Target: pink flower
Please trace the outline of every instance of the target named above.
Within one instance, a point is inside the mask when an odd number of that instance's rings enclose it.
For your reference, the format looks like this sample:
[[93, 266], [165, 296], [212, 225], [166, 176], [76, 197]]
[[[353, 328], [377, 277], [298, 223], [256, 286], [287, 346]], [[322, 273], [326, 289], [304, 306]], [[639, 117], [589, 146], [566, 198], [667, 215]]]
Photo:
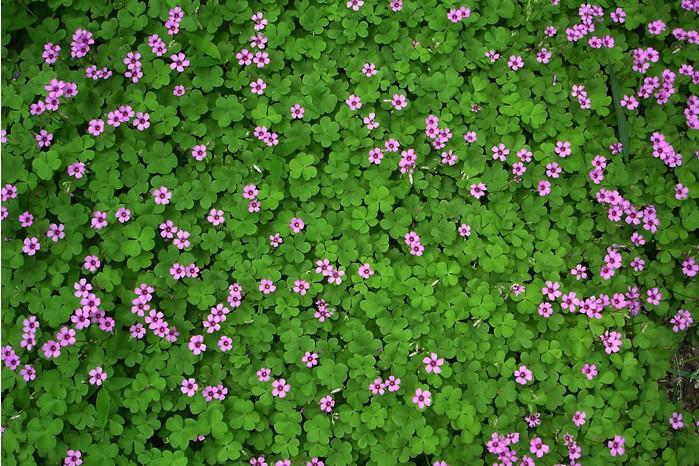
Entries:
[[88, 133], [96, 137], [104, 132], [105, 124], [102, 119], [92, 119], [88, 124]]
[[304, 229], [305, 225], [302, 219], [301, 218], [293, 217], [289, 223], [289, 227], [293, 233], [298, 233], [302, 230]]
[[350, 95], [345, 101], [351, 110], [358, 110], [362, 105], [360, 97], [359, 97], [355, 95]]
[[383, 381], [380, 377], [374, 379], [374, 380], [371, 384], [370, 382], [369, 388], [370, 392], [374, 395], [383, 395], [386, 387]]
[[398, 94], [396, 94], [392, 96], [391, 103], [395, 110], [399, 111], [406, 107], [408, 103], [407, 99], [404, 95]]
[[222, 224], [225, 222], [224, 213], [222, 210], [217, 210], [219, 209], [212, 208], [209, 213], [207, 217], [207, 219], [212, 225], [217, 226]]
[[170, 65], [170, 69], [175, 70], [180, 73], [184, 72], [185, 68], [189, 66], [190, 62], [186, 58], [184, 53], [180, 52], [181, 53], [171, 55], [170, 58], [172, 62]]
[[128, 208], [120, 207], [116, 212], [116, 216], [117, 220], [121, 223], [125, 223], [129, 221], [131, 218], [131, 212]]
[[374, 271], [372, 269], [370, 264], [366, 263], [365, 263], [360, 266], [358, 270], [358, 274], [364, 279], [366, 279], [373, 275], [374, 275]]
[[463, 223], [464, 224], [459, 225], [458, 230], [459, 235], [464, 238], [466, 238], [470, 237], [471, 233], [471, 226], [467, 224]]
[[249, 213], [255, 213], [260, 211], [261, 204], [257, 199], [250, 201], [248, 205], [248, 209]]
[[285, 398], [287, 394], [291, 388], [290, 384], [287, 384], [285, 379], [282, 378], [277, 380], [273, 381], [272, 385], [273, 387], [272, 394], [274, 397]]
[[246, 185], [243, 189], [243, 197], [246, 199], [252, 200], [256, 199], [259, 192], [255, 184], [248, 184], [250, 185]]
[[342, 278], [345, 274], [344, 270], [334, 269], [329, 273], [328, 277], [328, 281], [329, 283], [338, 285], [342, 283]]
[[301, 295], [305, 295], [310, 287], [310, 285], [307, 281], [303, 280], [296, 280], [293, 287], [293, 291]]
[[140, 131], [150, 128], [150, 114], [143, 112], [136, 112], [136, 116], [132, 123], [135, 128]]
[[66, 456], [63, 461], [63, 466], [80, 466], [82, 463], [81, 455], [81, 451], [77, 450], [68, 450]]
[[540, 196], [547, 196], [551, 191], [551, 183], [547, 180], [538, 181], [537, 190]]
[[290, 111], [292, 120], [293, 119], [303, 119], [305, 111], [305, 109], [299, 104], [295, 104], [291, 107]]
[[400, 378], [397, 378], [392, 375], [388, 377], [384, 383], [384, 385], [388, 390], [390, 392], [395, 392], [399, 390], [401, 382]]
[[669, 422], [670, 425], [673, 430], [679, 430], [683, 428], [684, 426], [683, 417], [681, 413], [673, 412]]
[[510, 153], [509, 149], [503, 144], [502, 143], [497, 146], [492, 146], [491, 150], [493, 154], [493, 159], [496, 160], [504, 161], [506, 160], [506, 156]]
[[322, 398], [321, 399], [319, 405], [320, 403], [320, 409], [325, 412], [327, 413], [331, 413], [334, 407], [335, 403], [335, 402], [332, 396], [329, 395]]
[[188, 346], [192, 354], [196, 356], [206, 351], [207, 347], [204, 341], [204, 337], [200, 335], [193, 335], [190, 339]]
[[418, 409], [422, 410], [426, 407], [430, 406], [432, 402], [431, 397], [431, 392], [428, 390], [422, 390], [421, 388], [417, 388], [413, 397], [412, 398], [412, 402], [417, 405]]
[[384, 155], [382, 151], [379, 147], [375, 147], [371, 149], [370, 149], [368, 153], [368, 158], [369, 162], [375, 164], [375, 165], [379, 165], [381, 164], [384, 157]]
[[20, 375], [24, 380], [26, 382], [33, 381], [36, 377], [36, 371], [32, 365], [26, 363], [20, 371]]
[[173, 89], [173, 95], [179, 97], [183, 96], [185, 94], [186, 90], [184, 86], [182, 85], [176, 85]]
[[530, 452], [540, 458], [549, 452], [549, 446], [543, 443], [539, 437], [534, 437], [530, 442]]
[[29, 238], [25, 238], [23, 242], [23, 246], [22, 251], [29, 256], [33, 256], [40, 248], [40, 243], [36, 237]]
[[624, 447], [625, 441], [624, 437], [615, 434], [614, 438], [607, 443], [611, 456], [619, 456], [624, 455], [625, 451]]
[[596, 365], [594, 364], [590, 364], [586, 363], [581, 369], [581, 372], [586, 376], [588, 380], [592, 380], [598, 375], [598, 371]]
[[475, 184], [470, 185], [470, 193], [474, 198], [479, 199], [485, 195], [487, 191], [487, 186], [483, 183], [479, 183]]
[[377, 68], [376, 68], [375, 64], [371, 63], [365, 63], [362, 68], [362, 73], [366, 75], [364, 76], [371, 77], [377, 74], [378, 72]]
[[334, 269], [334, 268], [331, 264], [328, 259], [324, 259], [320, 260], [316, 260], [316, 267], [315, 272], [323, 275], [327, 277], [329, 277]]
[[205, 159], [207, 156], [207, 147], [204, 145], [195, 145], [193, 148], [191, 156], [197, 160], [197, 161], [201, 161]]
[[554, 152], [560, 156], [558, 157], [564, 158], [568, 156], [572, 153], [571, 146], [570, 142], [564, 141], [557, 141], [556, 145], [554, 149]]
[[51, 145], [53, 138], [53, 134], [46, 131], [42, 129], [35, 137], [37, 144], [37, 148], [48, 147]]
[[677, 183], [675, 187], [675, 198], [678, 200], [683, 200], [687, 199], [689, 194], [689, 189], [681, 183]]
[[161, 205], [165, 205], [169, 204], [172, 197], [172, 193], [168, 191], [168, 190], [165, 186], [161, 186], [152, 193], [156, 204]]
[[265, 382], [269, 381], [271, 373], [270, 369], [266, 368], [262, 368], [257, 371], [257, 376], [259, 381], [261, 382]]
[[552, 282], [547, 280], [544, 287], [542, 289], [542, 294], [547, 297], [547, 299], [551, 300], [555, 300], [563, 294], [560, 290], [560, 284], [557, 282]]
[[77, 179], [81, 179], [85, 172], [85, 164], [82, 162], [75, 162], [67, 167], [67, 174]]
[[87, 270], [91, 272], [95, 272], [101, 265], [101, 263], [98, 257], [93, 255], [89, 255], [84, 258], [84, 263], [83, 267]]
[[258, 78], [257, 80], [251, 82], [250, 84], [251, 92], [254, 94], [260, 95], [264, 94], [264, 90], [266, 89], [267, 85], [263, 80]]
[[585, 422], [586, 414], [584, 411], [576, 411], [572, 418], [572, 422], [578, 427], [582, 426]]
[[187, 379], [183, 379], [181, 383], [181, 392], [189, 397], [193, 397], [196, 393], [199, 387], [194, 378], [189, 378]]
[[107, 375], [100, 366], [95, 368], [89, 371], [89, 377], [90, 375], [89, 384], [94, 385], [100, 386], [107, 379]]
[[28, 212], [24, 212], [19, 216], [19, 220], [22, 227], [26, 228], [32, 225], [34, 219], [32, 214]]
[[516, 378], [516, 382], [519, 384], [524, 385], [533, 379], [533, 375], [531, 371], [524, 365], [523, 365], [513, 372]]
[[346, 7], [353, 10], [354, 11], [358, 11], [364, 3], [364, 1], [362, 0], [350, 0], [346, 2]]
[[229, 337], [225, 335], [222, 335], [219, 340], [218, 343], [219, 348], [222, 352], [226, 352], [232, 349], [232, 342], [233, 340]]
[[308, 368], [311, 368], [317, 365], [318, 365], [318, 355], [317, 353], [305, 352], [304, 356], [302, 358], [302, 362], [304, 362]]
[[273, 293], [276, 289], [276, 287], [271, 280], [266, 279], [262, 279], [260, 282], [259, 287], [259, 291], [266, 295]]
[[283, 240], [278, 232], [274, 234], [269, 236], [270, 245], [274, 248], [276, 249], [278, 247], [283, 243]]
[[444, 363], [444, 359], [438, 357], [436, 353], [431, 353], [431, 355], [423, 358], [423, 362], [425, 365], [425, 369], [428, 374], [433, 373], [437, 374], [441, 373], [441, 367]]
[[514, 55], [509, 57], [507, 65], [514, 71], [516, 71], [520, 69], [524, 66], [524, 62], [521, 56], [516, 56]]
[[91, 225], [95, 230], [99, 230], [105, 228], [108, 224], [107, 220], [107, 216], [106, 212], [99, 211], [95, 211], [91, 220]]

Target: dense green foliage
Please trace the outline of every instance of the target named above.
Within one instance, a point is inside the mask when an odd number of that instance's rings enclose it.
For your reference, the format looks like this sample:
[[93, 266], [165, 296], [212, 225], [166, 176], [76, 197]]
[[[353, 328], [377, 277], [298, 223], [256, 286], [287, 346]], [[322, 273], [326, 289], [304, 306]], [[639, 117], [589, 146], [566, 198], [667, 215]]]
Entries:
[[[699, 443], [693, 414], [658, 381], [678, 376], [675, 353], [696, 338], [694, 327], [675, 333], [671, 319], [681, 309], [697, 315], [697, 276], [682, 272], [684, 260], [697, 255], [699, 147], [685, 111], [699, 84], [678, 68], [697, 64], [697, 44], [675, 39], [673, 28], [696, 29], [698, 15], [673, 0], [601, 1], [604, 12], [593, 33], [574, 43], [564, 31], [581, 21], [578, 2], [492, 0], [473, 2], [405, 0], [401, 11], [392, 11], [388, 0], [368, 0], [356, 11], [339, 1], [225, 1], [52, 0], [3, 2], [2, 61], [2, 185], [14, 184], [18, 196], [4, 200], [2, 235], [2, 346], [12, 345], [22, 365], [2, 368], [2, 463], [8, 465], [61, 464], [68, 450], [81, 450], [83, 465], [156, 465], [245, 464], [258, 456], [300, 464], [319, 457], [328, 465], [478, 465], [498, 462], [486, 445], [493, 433], [519, 432], [518, 457], [529, 455], [540, 465], [570, 464], [563, 434], [570, 433], [581, 450], [582, 465], [696, 465]], [[71, 321], [81, 303], [72, 286], [84, 277], [115, 326], [106, 331], [95, 317], [56, 358], [47, 358], [42, 346]], [[540, 311], [547, 280], [582, 299], [624, 293], [631, 304], [617, 308], [607, 302], [598, 319], [564, 309], [558, 296], [547, 319]], [[173, 343], [148, 330], [144, 339], [134, 338], [132, 326], [145, 320], [131, 311], [134, 289], [144, 282], [154, 288], [151, 303], [180, 334]], [[663, 105], [652, 96], [633, 111], [619, 105], [623, 96], [635, 96], [646, 78], [668, 69], [676, 73], [674, 92]], [[600, 190], [614, 191], [658, 223], [656, 231], [608, 218], [609, 205], [597, 201]], [[87, 125], [125, 104], [150, 116], [150, 126], [140, 131], [130, 122], [93, 136]], [[270, 64], [239, 66], [236, 56], [256, 33], [251, 16], [263, 12]], [[32, 116], [29, 106], [45, 97], [52, 78], [77, 84], [77, 96], [61, 99], [59, 109]], [[200, 388], [222, 384], [229, 390], [223, 401], [186, 396], [179, 387], [186, 378], [195, 378]], [[660, 131], [683, 162], [673, 169], [653, 154], [652, 134]], [[428, 114], [453, 133], [443, 149], [435, 149], [425, 130]], [[93, 33], [94, 43], [85, 57], [71, 57], [71, 38], [78, 28]], [[168, 220], [191, 234], [183, 250], [161, 236], [160, 225]], [[201, 323], [219, 302], [231, 309], [219, 331], [207, 334]], [[660, 55], [644, 74], [632, 70], [634, 49], [651, 47]], [[401, 379], [400, 390], [373, 396], [368, 385], [391, 374]], [[32, 314], [40, 324], [33, 350], [22, 349], [23, 322]], [[338, 286], [314, 270], [322, 258], [346, 273]], [[132, 83], [123, 58], [139, 51], [143, 77]], [[608, 353], [599, 338], [607, 331], [621, 333], [621, 351]], [[175, 5], [185, 11], [177, 33], [169, 36], [164, 25]], [[612, 247], [624, 263], [607, 279], [600, 275]], [[259, 189], [260, 212], [250, 212], [243, 188], [253, 183]], [[445, 360], [440, 373], [427, 373], [422, 360], [433, 352]], [[173, 264], [198, 265], [198, 277], [173, 278]], [[512, 175], [517, 151], [533, 153], [522, 176]], [[157, 58], [146, 41], [152, 33], [162, 37], [168, 52]], [[412, 400], [417, 388], [432, 392], [432, 405], [420, 410]], [[414, 149], [417, 163], [402, 174], [397, 162], [408, 148]], [[41, 54], [47, 42], [62, 46], [55, 64], [47, 64]], [[273, 397], [271, 381], [282, 378], [292, 386], [286, 398]], [[625, 455], [611, 456], [607, 442], [617, 435], [625, 437]], [[90, 79], [85, 72], [90, 64], [111, 69], [110, 79]], [[268, 145], [254, 136], [258, 126], [278, 134], [278, 145]], [[181, 73], [170, 68], [170, 56], [182, 52], [191, 63]], [[208, 350], [195, 356], [188, 346], [193, 335], [203, 335]], [[413, 230], [425, 252], [414, 256], [403, 238]], [[164, 185], [173, 194], [169, 204], [155, 204], [152, 192]], [[535, 436], [551, 448], [541, 459], [528, 450]], [[64, 224], [65, 237], [55, 242], [45, 236], [50, 224]], [[465, 5], [473, 11], [459, 22], [449, 21], [449, 10]], [[228, 305], [230, 284], [242, 286], [242, 305]], [[592, 48], [590, 36], [613, 36], [614, 47]], [[590, 175], [597, 154], [606, 158], [599, 184]], [[525, 364], [534, 380], [519, 385], [512, 374]], [[571, 89], [583, 85], [592, 108], [583, 108]], [[108, 226], [97, 230], [90, 221], [96, 211], [107, 213]], [[506, 161], [493, 160], [492, 148], [503, 143], [510, 151]], [[322, 298], [333, 315], [321, 322], [314, 314]], [[101, 386], [87, 383], [97, 366], [108, 374]], [[54, 134], [50, 147], [36, 147], [40, 129]], [[212, 208], [223, 210], [225, 223], [214, 226], [207, 218]], [[648, 24], [661, 18], [668, 26], [660, 35], [649, 34]], [[366, 155], [376, 146], [384, 151], [382, 164], [372, 164]], [[673, 412], [684, 414], [684, 428], [674, 430], [668, 422]], [[26, 382], [19, 372], [26, 363], [36, 368], [36, 379]], [[36, 255], [22, 252], [27, 237], [41, 242]], [[321, 411], [319, 401], [330, 394], [336, 403], [331, 414]], [[85, 269], [85, 256], [97, 256], [102, 264], [93, 273]], [[216, 344], [222, 334], [233, 339], [232, 350], [223, 353]], [[600, 375], [589, 381], [581, 371], [584, 364], [595, 364]], [[319, 365], [310, 369], [302, 359], [306, 352], [317, 352]], [[407, 97], [407, 107], [396, 111], [390, 102], [395, 94]], [[586, 266], [588, 279], [578, 280], [570, 272], [578, 263]], [[131, 220], [121, 224], [114, 215], [122, 206], [131, 210]], [[207, 157], [198, 161], [190, 155], [195, 145], [206, 145]], [[609, 16], [618, 7], [625, 8], [625, 22], [615, 24]], [[646, 292], [655, 288], [663, 295], [658, 305], [649, 304]], [[570, 420], [577, 410], [586, 412], [586, 423], [578, 428]], [[487, 185], [487, 195], [477, 199], [470, 192], [478, 182]], [[69, 165], [84, 162], [84, 177], [70, 176]], [[529, 428], [524, 416], [540, 412], [541, 425]], [[292, 119], [289, 109], [298, 103], [306, 110], [302, 119]], [[521, 55], [525, 67], [512, 71], [508, 57]], [[273, 280], [276, 292], [259, 292], [260, 280]], [[441, 162], [443, 150], [459, 156], [454, 166]], [[298, 279], [311, 284], [305, 295], [292, 291]], [[398, 153], [382, 149], [390, 137], [401, 143]], [[558, 142], [570, 142], [571, 155], [558, 157]], [[556, 162], [562, 170], [558, 177], [547, 176], [547, 164]], [[542, 46], [552, 53], [549, 64], [536, 61]], [[265, 81], [264, 94], [251, 93], [251, 81]], [[352, 94], [362, 98], [358, 111], [344, 103]], [[306, 228], [293, 234], [290, 219], [301, 218]], [[375, 273], [364, 280], [357, 272], [367, 262]], [[270, 382], [258, 381], [258, 369], [271, 368]], [[363, 120], [372, 111], [379, 126], [371, 130]], [[675, 196], [678, 182], [690, 190], [684, 200]], [[31, 212], [33, 224], [21, 227], [22, 212]], [[362, 74], [366, 63], [376, 64], [376, 76]], [[284, 242], [275, 249], [268, 238], [277, 232]], [[636, 256], [646, 262], [640, 271], [629, 265]], [[502, 55], [494, 63], [484, 55], [491, 49]], [[540, 195], [542, 180], [550, 181], [550, 194]], [[460, 224], [470, 225], [470, 237], [459, 235]], [[478, 133], [473, 144], [463, 140], [469, 130]], [[634, 231], [646, 239], [643, 245], [631, 241]], [[609, 147], [619, 142], [624, 150], [613, 155]]]

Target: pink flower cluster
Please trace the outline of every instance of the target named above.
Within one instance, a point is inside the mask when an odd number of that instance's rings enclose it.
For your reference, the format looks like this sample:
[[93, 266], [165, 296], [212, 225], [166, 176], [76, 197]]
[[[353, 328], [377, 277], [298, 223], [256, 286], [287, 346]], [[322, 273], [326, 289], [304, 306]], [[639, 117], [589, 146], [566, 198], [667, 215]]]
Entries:
[[591, 109], [591, 101], [589, 98], [584, 85], [573, 85], [572, 88], [571, 94], [573, 97], [577, 97], [579, 105], [583, 109]]
[[[494, 431], [490, 439], [486, 444], [487, 449], [489, 453], [497, 456], [499, 463], [504, 465], [513, 466], [518, 459], [516, 450], [511, 449], [510, 447], [519, 443], [520, 437], [519, 432], [513, 432], [501, 435]], [[534, 464], [527, 456], [523, 456], [521, 464], [529, 466]]]
[[321, 259], [316, 261], [316, 267], [315, 272], [321, 274], [327, 278], [329, 283], [338, 285], [342, 283], [342, 277], [344, 277], [345, 273], [342, 269], [337, 269], [332, 265], [328, 259]]
[[279, 142], [279, 137], [277, 133], [269, 131], [265, 126], [259, 126], [254, 129], [254, 134], [257, 139], [263, 142], [268, 146], [276, 146]]
[[390, 392], [395, 392], [399, 390], [401, 382], [400, 378], [390, 375], [385, 381], [380, 377], [375, 378], [373, 382], [369, 384], [369, 390], [372, 395], [383, 395], [387, 389]]
[[0, 358], [10, 370], [15, 371], [19, 366], [21, 362], [19, 357], [16, 353], [14, 349], [11, 345], [7, 345], [2, 348], [0, 354]]
[[27, 351], [31, 351], [36, 345], [36, 331], [40, 328], [40, 324], [36, 316], [31, 315], [23, 320], [23, 329], [22, 338], [20, 344], [21, 348], [26, 348]]
[[190, 232], [186, 230], [177, 227], [172, 220], [169, 219], [159, 225], [160, 233], [161, 237], [166, 240], [171, 239], [176, 248], [183, 250], [191, 246], [190, 237]]
[[229, 314], [230, 310], [222, 304], [220, 303], [210, 309], [210, 312], [202, 323], [203, 328], [210, 334], [220, 330], [221, 328], [221, 323], [225, 322], [227, 314]]
[[684, 331], [688, 328], [693, 324], [693, 320], [692, 316], [690, 312], [686, 310], [681, 309], [671, 318], [670, 323], [673, 327], [672, 328], [673, 332], [677, 333], [680, 331]]
[[435, 115], [430, 114], [426, 117], [425, 124], [426, 122], [425, 134], [432, 142], [432, 147], [437, 150], [444, 148], [451, 138], [452, 134], [451, 130], [447, 127], [443, 128], [439, 128], [439, 118]]
[[87, 55], [90, 50], [90, 46], [94, 44], [93, 34], [91, 32], [81, 29], [77, 29], [74, 33], [72, 37], [71, 48], [71, 57], [76, 58], [81, 58]]
[[248, 207], [248, 212], [253, 213], [260, 211], [261, 203], [257, 198], [259, 191], [255, 184], [249, 184], [243, 187], [243, 198], [249, 200]]
[[78, 93], [78, 87], [76, 83], [63, 81], [56, 79], [51, 79], [44, 89], [47, 93], [45, 98], [34, 103], [30, 104], [30, 114], [33, 116], [39, 115], [47, 111], [56, 111], [59, 109], [61, 97], [68, 100], [74, 98]]
[[[699, 130], [699, 97], [692, 95], [687, 99], [687, 105], [684, 110], [684, 114], [686, 121], [688, 127], [693, 130]], [[699, 76], [699, 70], [693, 74]]]
[[168, 35], [174, 35], [178, 33], [180, 24], [184, 16], [184, 11], [178, 6], [169, 10], [168, 15], [168, 19], [164, 25], [167, 30]]
[[326, 318], [330, 318], [332, 316], [332, 312], [328, 308], [327, 304], [324, 299], [320, 299], [315, 302], [316, 307], [316, 311], [314, 313], [314, 317], [319, 320], [320, 323], [324, 322]]
[[42, 58], [44, 58], [45, 63], [50, 65], [56, 62], [59, 55], [61, 49], [60, 45], [51, 43], [53, 42], [49, 42], [44, 45], [44, 49], [42, 54]]
[[147, 44], [151, 49], [151, 51], [155, 56], [160, 57], [167, 53], [167, 48], [165, 43], [158, 34], [153, 34], [147, 37]]
[[228, 296], [227, 300], [230, 306], [234, 308], [238, 308], [242, 303], [242, 288], [240, 284], [236, 283], [232, 283], [228, 288], [229, 292], [229, 296]]
[[588, 40], [588, 44], [591, 48], [595, 49], [604, 48], [610, 48], [608, 49], [614, 48], [615, 42], [614, 38], [609, 35], [605, 35], [601, 37], [595, 36], [591, 36]]
[[[151, 309], [150, 304], [152, 300], [155, 288], [143, 282], [140, 286], [134, 289], [135, 297], [132, 301], [132, 305], [131, 312], [142, 318], [146, 312], [144, 320], [150, 330], [157, 336], [165, 339], [169, 342], [174, 343], [179, 335], [175, 326], [171, 326], [164, 318], [164, 314], [156, 309]], [[132, 338], [141, 339], [145, 334], [145, 329], [139, 322], [130, 328]]]
[[131, 51], [124, 57], [123, 62], [127, 67], [124, 75], [134, 83], [138, 83], [143, 76], [142, 65], [140, 60], [141, 56], [140, 52], [135, 52]]
[[85, 70], [85, 76], [93, 80], [101, 79], [105, 80], [109, 79], [112, 75], [112, 71], [107, 67], [103, 67], [98, 69], [96, 65], [89, 65]]
[[674, 147], [669, 143], [667, 141], [664, 134], [659, 132], [654, 132], [650, 138], [653, 148], [652, 156], [661, 159], [665, 165], [671, 168], [674, 168], [682, 165], [682, 154], [676, 153]]
[[213, 400], [217, 400], [224, 401], [228, 392], [228, 388], [221, 384], [214, 386], [210, 385], [205, 387], [202, 391], [202, 395], [207, 403]]
[[424, 247], [421, 243], [419, 235], [418, 236], [416, 232], [412, 231], [406, 234], [404, 238], [406, 244], [409, 248], [410, 254], [416, 256], [422, 256], [424, 251]]
[[632, 52], [632, 56], [633, 60], [632, 69], [634, 72], [638, 72], [644, 74], [648, 71], [652, 63], [658, 62], [660, 55], [656, 50], [650, 47], [644, 49], [642, 48], [634, 49]]
[[621, 348], [622, 345], [621, 334], [617, 332], [613, 331], [605, 330], [605, 332], [599, 337], [604, 347], [606, 353], [610, 354], [618, 352]]
[[178, 280], [184, 278], [198, 278], [200, 269], [197, 265], [193, 263], [188, 265], [183, 265], [179, 263], [173, 263], [169, 270], [169, 272], [174, 280]]
[[447, 14], [447, 18], [453, 23], [457, 23], [471, 16], [471, 10], [464, 6], [462, 6], [458, 8], [451, 8]]
[[[617, 191], [613, 191], [602, 188], [597, 193], [595, 197], [597, 202], [610, 205], [608, 213], [608, 218], [614, 222], [618, 222], [622, 220], [623, 214], [627, 215], [624, 220], [627, 224], [636, 226], [642, 223], [643, 229], [652, 233], [656, 232], [660, 222], [657, 216], [657, 212], [655, 207], [650, 205], [640, 209], [632, 205], [631, 202], [623, 198]], [[636, 246], [641, 246], [645, 244], [645, 240], [640, 233], [634, 232], [631, 239]]]

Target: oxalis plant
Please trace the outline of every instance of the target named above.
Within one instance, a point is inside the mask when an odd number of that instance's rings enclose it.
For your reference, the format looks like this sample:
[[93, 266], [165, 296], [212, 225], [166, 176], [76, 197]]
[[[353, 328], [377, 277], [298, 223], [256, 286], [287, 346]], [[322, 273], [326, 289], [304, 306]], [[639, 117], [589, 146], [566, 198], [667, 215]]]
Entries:
[[699, 167], [699, 2], [695, 0], [544, 1], [330, 0], [182, 0], [18, 0], [2, 2], [2, 463], [9, 465], [249, 465], [253, 466], [694, 465], [699, 461], [699, 351], [696, 346]]

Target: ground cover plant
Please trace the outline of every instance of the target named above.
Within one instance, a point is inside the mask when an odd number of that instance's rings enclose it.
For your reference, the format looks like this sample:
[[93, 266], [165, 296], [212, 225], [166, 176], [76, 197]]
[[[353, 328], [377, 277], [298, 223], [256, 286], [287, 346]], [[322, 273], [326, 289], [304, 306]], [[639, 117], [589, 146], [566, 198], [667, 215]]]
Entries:
[[2, 2], [2, 463], [9, 465], [466, 465], [697, 465], [699, 453], [696, 332], [698, 252], [699, 4], [696, 0], [544, 1], [359, 0], [309, 1], [47, 0]]

